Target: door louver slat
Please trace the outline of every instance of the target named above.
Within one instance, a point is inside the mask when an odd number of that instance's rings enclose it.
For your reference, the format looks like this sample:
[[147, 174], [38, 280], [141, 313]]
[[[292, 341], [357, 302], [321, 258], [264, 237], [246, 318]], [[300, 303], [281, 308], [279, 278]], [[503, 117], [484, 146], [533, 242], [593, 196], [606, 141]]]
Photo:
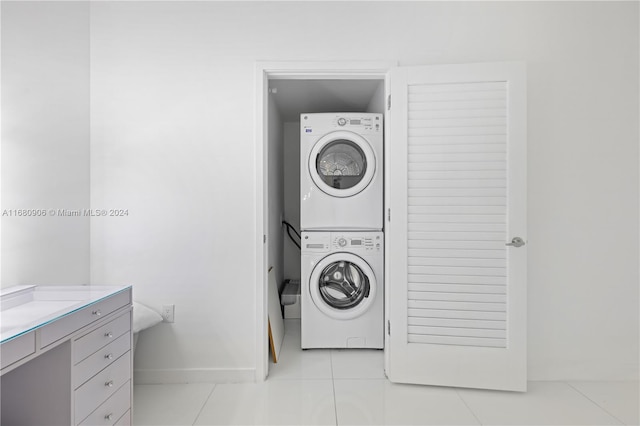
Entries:
[[507, 224], [504, 212], [507, 201], [506, 161], [507, 157], [507, 85], [503, 82], [465, 84], [432, 84], [410, 85], [408, 95], [408, 264], [408, 343], [506, 348], [507, 344], [507, 298], [506, 275], [508, 260], [505, 245]]

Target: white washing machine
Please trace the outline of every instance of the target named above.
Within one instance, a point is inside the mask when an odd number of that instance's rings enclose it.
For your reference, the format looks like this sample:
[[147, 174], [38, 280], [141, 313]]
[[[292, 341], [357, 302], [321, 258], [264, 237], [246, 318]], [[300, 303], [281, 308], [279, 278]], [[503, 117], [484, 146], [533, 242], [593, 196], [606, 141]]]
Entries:
[[383, 232], [302, 232], [301, 297], [301, 345], [303, 349], [316, 348], [383, 348], [384, 311], [383, 260]]
[[360, 113], [301, 114], [301, 166], [300, 171], [301, 197], [300, 225], [302, 230], [381, 230], [383, 226], [383, 118], [382, 114]]

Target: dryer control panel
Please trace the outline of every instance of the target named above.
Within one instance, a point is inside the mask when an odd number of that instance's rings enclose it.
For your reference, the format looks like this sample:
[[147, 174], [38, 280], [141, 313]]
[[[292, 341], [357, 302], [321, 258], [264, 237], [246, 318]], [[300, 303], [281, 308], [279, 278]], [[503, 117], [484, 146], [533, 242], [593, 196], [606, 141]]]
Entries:
[[383, 250], [383, 232], [303, 232], [302, 237], [302, 252], [313, 252], [344, 251], [365, 253], [370, 252], [377, 253]]
[[319, 114], [301, 114], [301, 127], [305, 130], [301, 133], [309, 135], [324, 133], [331, 130], [346, 130], [355, 132], [361, 134], [382, 134], [383, 128], [383, 115], [370, 113], [321, 113]]

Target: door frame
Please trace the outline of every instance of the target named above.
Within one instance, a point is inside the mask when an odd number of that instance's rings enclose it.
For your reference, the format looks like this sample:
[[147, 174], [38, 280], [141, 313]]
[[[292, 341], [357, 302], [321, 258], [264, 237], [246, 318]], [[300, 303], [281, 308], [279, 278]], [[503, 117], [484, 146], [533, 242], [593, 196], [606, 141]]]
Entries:
[[255, 153], [254, 161], [255, 179], [255, 228], [254, 232], [255, 256], [255, 291], [256, 357], [255, 380], [260, 383], [267, 378], [269, 357], [268, 346], [268, 304], [268, 277], [267, 273], [268, 261], [268, 246], [266, 242], [268, 230], [268, 200], [266, 196], [268, 189], [268, 164], [267, 160], [268, 140], [268, 98], [269, 80], [282, 79], [300, 80], [329, 79], [345, 80], [354, 79], [369, 79], [384, 80], [385, 88], [385, 100], [389, 90], [388, 74], [390, 69], [397, 66], [397, 61], [317, 61], [311, 62], [283, 61], [281, 62], [256, 62], [255, 67]]

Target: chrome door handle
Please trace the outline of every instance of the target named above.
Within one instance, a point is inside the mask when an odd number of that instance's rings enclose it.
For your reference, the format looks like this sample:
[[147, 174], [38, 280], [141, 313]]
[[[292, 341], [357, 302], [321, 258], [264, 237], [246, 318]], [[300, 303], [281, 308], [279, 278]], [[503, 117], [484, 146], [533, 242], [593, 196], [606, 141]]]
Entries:
[[517, 248], [525, 245], [525, 241], [522, 238], [518, 237], [514, 237], [511, 241], [512, 242], [508, 243], [504, 244], [507, 246], [512, 246]]

